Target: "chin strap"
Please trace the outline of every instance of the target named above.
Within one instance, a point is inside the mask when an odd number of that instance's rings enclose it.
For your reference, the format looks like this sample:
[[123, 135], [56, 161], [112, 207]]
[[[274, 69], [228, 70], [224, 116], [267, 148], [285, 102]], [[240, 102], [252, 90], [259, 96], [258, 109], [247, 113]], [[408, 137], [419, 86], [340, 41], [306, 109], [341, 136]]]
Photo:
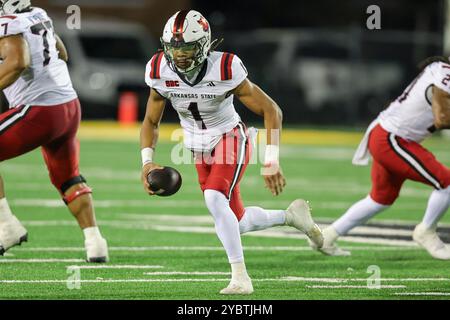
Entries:
[[92, 189], [91, 188], [86, 186], [77, 190], [76, 190], [70, 194], [63, 197], [63, 200], [67, 206], [69, 204], [77, 198], [85, 194], [90, 194], [92, 193]]

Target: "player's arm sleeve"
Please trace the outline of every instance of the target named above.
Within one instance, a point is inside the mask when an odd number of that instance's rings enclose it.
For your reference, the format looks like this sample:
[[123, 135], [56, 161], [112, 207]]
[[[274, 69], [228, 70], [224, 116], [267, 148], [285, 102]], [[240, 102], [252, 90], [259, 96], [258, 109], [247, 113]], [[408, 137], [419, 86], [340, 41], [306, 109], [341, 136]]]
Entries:
[[433, 85], [438, 88], [450, 94], [450, 64], [440, 63], [436, 63], [432, 66], [431, 73], [432, 71], [433, 81]]
[[160, 96], [165, 99], [167, 98], [162, 94], [162, 93], [160, 89], [160, 84], [159, 87], [156, 80], [151, 78], [150, 75], [152, 70], [151, 61], [151, 60], [147, 63], [146, 67], [145, 76], [145, 81], [148, 86], [152, 89]]
[[232, 79], [233, 87], [235, 88], [241, 84], [248, 76], [248, 72], [242, 61], [239, 57], [235, 55], [233, 58], [231, 67], [232, 69]]
[[145, 81], [146, 83], [149, 87], [153, 87], [154, 85], [154, 84], [150, 76], [151, 68], [151, 60], [147, 63], [145, 73]]

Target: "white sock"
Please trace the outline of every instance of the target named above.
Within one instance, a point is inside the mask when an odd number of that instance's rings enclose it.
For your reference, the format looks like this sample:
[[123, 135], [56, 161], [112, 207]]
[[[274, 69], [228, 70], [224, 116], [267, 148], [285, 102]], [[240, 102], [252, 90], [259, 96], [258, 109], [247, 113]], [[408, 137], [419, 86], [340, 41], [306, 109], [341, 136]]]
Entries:
[[261, 230], [269, 228], [275, 226], [284, 225], [286, 218], [286, 210], [266, 210], [262, 208], [258, 207], [247, 207], [243, 216], [239, 222], [240, 233], [242, 234], [247, 232]]
[[229, 202], [223, 194], [215, 190], [208, 189], [204, 191], [205, 202], [208, 209], [214, 219], [216, 232], [226, 251], [230, 264], [240, 263], [244, 263], [244, 258], [239, 229], [239, 224], [237, 219], [230, 207]]
[[88, 227], [84, 229], [83, 228], [84, 237], [85, 235], [85, 240], [88, 240], [102, 238], [99, 228], [96, 226], [92, 227]]
[[450, 203], [450, 186], [445, 189], [439, 190], [435, 190], [431, 193], [426, 210], [422, 223], [427, 228], [436, 228], [438, 222], [443, 215], [449, 207]]
[[376, 214], [391, 206], [380, 204], [376, 202], [369, 196], [357, 202], [350, 207], [343, 216], [342, 216], [332, 224], [333, 227], [339, 235], [347, 234], [350, 230], [356, 226], [363, 224]]
[[0, 222], [3, 221], [9, 220], [13, 215], [6, 198], [2, 198], [1, 200], [0, 198]]
[[248, 278], [249, 278], [246, 268], [245, 263], [243, 262], [239, 262], [237, 263], [231, 263], [232, 275], [232, 280], [238, 281], [247, 279]]

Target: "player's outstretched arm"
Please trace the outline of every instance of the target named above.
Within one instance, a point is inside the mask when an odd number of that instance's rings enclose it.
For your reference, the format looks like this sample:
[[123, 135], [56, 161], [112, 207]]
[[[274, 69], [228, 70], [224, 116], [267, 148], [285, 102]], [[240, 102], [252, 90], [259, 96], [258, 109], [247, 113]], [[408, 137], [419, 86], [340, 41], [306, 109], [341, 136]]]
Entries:
[[66, 48], [63, 42], [59, 36], [55, 33], [56, 45], [56, 47], [58, 51], [58, 58], [66, 62], [68, 61], [68, 53]]
[[279, 148], [282, 123], [282, 112], [278, 105], [260, 88], [249, 80], [245, 79], [233, 92], [247, 108], [264, 118], [264, 125], [267, 131], [267, 142], [265, 162], [266, 175], [264, 173], [264, 178], [266, 185], [273, 194], [276, 195], [280, 194], [286, 184], [286, 181], [282, 173], [278, 158], [279, 154]]
[[450, 94], [445, 91], [434, 86], [433, 89], [432, 107], [434, 118], [434, 124], [437, 129], [450, 129]]
[[153, 89], [151, 89], [147, 104], [146, 113], [142, 125], [140, 135], [140, 141], [142, 161], [142, 171], [141, 178], [145, 191], [151, 195], [155, 194], [150, 189], [147, 180], [148, 173], [154, 169], [161, 168], [160, 166], [153, 162], [153, 154], [158, 140], [159, 132], [159, 127], [164, 110], [166, 101]]
[[0, 66], [0, 91], [8, 87], [17, 80], [25, 69], [29, 67], [30, 63], [30, 53], [28, 45], [21, 35], [14, 35], [0, 38], [0, 58], [4, 61]]

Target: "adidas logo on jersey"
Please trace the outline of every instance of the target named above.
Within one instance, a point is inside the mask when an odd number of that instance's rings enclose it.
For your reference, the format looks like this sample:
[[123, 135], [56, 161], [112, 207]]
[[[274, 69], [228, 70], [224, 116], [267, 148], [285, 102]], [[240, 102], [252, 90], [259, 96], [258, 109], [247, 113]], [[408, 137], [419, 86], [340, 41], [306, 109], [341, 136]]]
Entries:
[[213, 83], [215, 82], [210, 82], [206, 85], [208, 86], [213, 87], [217, 86]]

